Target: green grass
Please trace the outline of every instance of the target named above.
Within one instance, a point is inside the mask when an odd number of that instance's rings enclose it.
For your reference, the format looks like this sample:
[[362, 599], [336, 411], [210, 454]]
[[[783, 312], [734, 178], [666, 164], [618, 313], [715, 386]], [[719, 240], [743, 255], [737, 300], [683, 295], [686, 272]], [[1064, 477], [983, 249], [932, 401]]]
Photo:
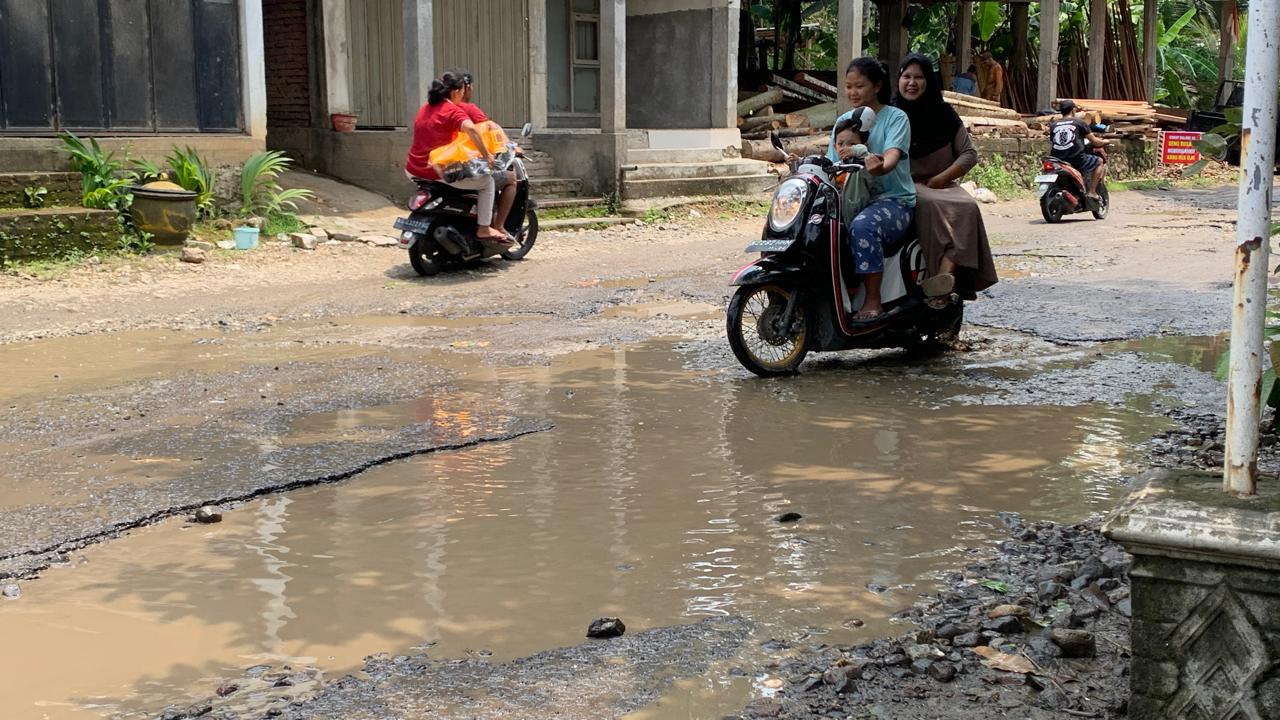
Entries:
[[290, 212], [277, 210], [272, 212], [266, 217], [262, 232], [262, 237], [273, 237], [278, 234], [285, 233], [304, 232], [308, 230], [308, 226], [301, 221], [296, 215]]
[[963, 180], [975, 182], [980, 187], [989, 188], [999, 199], [1012, 199], [1020, 196], [1029, 190], [1026, 184], [1029, 174], [1010, 170], [1006, 167], [1004, 158], [997, 154], [975, 166]]
[[609, 209], [601, 204], [594, 206], [586, 206], [540, 209], [538, 219], [546, 221], [576, 219], [600, 218], [609, 216]]

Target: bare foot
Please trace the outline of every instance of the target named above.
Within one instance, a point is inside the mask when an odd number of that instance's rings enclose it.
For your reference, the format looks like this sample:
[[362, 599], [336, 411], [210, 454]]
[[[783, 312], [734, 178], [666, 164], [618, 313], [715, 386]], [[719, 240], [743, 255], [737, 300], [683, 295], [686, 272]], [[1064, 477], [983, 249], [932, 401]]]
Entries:
[[856, 314], [855, 319], [860, 322], [866, 322], [875, 320], [885, 314], [881, 305], [877, 305], [873, 307], [865, 307]]

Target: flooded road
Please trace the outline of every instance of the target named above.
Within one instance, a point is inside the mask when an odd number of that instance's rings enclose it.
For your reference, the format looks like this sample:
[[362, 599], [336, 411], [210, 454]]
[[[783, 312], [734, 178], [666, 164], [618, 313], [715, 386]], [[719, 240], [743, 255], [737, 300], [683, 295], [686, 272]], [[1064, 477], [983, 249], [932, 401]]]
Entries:
[[[218, 526], [191, 525], [177, 517], [83, 551], [24, 586], [20, 601], [0, 602], [0, 635], [11, 650], [0, 657], [0, 691], [7, 719], [145, 717], [168, 704], [195, 701], [254, 665], [317, 667], [330, 679], [359, 669], [367, 654], [424, 651], [432, 658], [480, 658], [497, 663], [581, 642], [589, 621], [604, 614], [622, 617], [632, 632], [713, 617], [741, 616], [753, 624], [752, 640], [731, 660], [666, 690], [662, 708], [692, 717], [716, 716], [740, 707], [752, 686], [730, 670], [751, 665], [758, 642], [775, 637], [847, 644], [891, 631], [890, 617], [966, 558], [964, 548], [990, 542], [997, 510], [1067, 521], [1110, 508], [1132, 461], [1128, 450], [1160, 428], [1160, 419], [1112, 405], [979, 405], [962, 356], [908, 371], [898, 362], [819, 367], [795, 378], [766, 382], [716, 367], [683, 344], [652, 342], [566, 355], [545, 366], [470, 368], [447, 396], [311, 414], [291, 422], [282, 436], [297, 444], [436, 419], [468, 435], [471, 407], [541, 419], [555, 429], [503, 442], [382, 464], [345, 481], [257, 499], [229, 509]], [[699, 316], [710, 309], [657, 305], [628, 313]], [[794, 524], [775, 522], [786, 511], [804, 516]], [[652, 708], [636, 717], [671, 717]]]

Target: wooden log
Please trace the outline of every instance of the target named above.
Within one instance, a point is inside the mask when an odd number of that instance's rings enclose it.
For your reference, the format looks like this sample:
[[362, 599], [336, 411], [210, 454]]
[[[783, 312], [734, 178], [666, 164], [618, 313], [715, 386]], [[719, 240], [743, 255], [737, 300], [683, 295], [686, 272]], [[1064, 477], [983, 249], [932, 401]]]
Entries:
[[809, 127], [816, 128], [823, 128], [833, 126], [839, 114], [837, 105], [834, 101], [817, 105], [798, 111], [794, 114], [799, 115], [805, 118]]
[[754, 117], [746, 119], [740, 127], [740, 131], [745, 135], [752, 132], [762, 130], [778, 129], [782, 127], [782, 122], [778, 120], [776, 115], [770, 115], [768, 116]]
[[802, 158], [809, 155], [822, 155], [826, 153], [829, 145], [829, 136], [824, 134], [805, 137], [783, 139], [783, 144], [787, 151]]
[[797, 113], [789, 113], [767, 114], [759, 113], [748, 118], [743, 118], [743, 125], [739, 126], [749, 125], [753, 121], [776, 121], [780, 123], [779, 127], [807, 127], [808, 123], [807, 119], [803, 114]]
[[985, 106], [998, 109], [1002, 107], [998, 103], [976, 96], [944, 90], [943, 95], [945, 100], [949, 102], [956, 101], [962, 102], [974, 105]]
[[743, 158], [776, 162], [782, 162], [784, 158], [783, 154], [774, 147], [768, 139], [762, 140], [743, 139], [741, 142], [741, 154]]
[[771, 79], [776, 86], [792, 96], [818, 103], [834, 100], [834, 95], [830, 95], [826, 93], [813, 90], [775, 74]]
[[1001, 117], [1011, 119], [1016, 119], [1020, 117], [1019, 113], [1013, 110], [1001, 107], [992, 103], [977, 103], [964, 99], [947, 99], [946, 102], [956, 108], [958, 114], [964, 115], [994, 117]]
[[826, 94], [833, 98], [838, 97], [838, 88], [829, 84], [804, 72], [798, 72], [793, 76], [793, 80], [797, 83], [813, 90]]
[[759, 94], [738, 103], [737, 108], [737, 114], [740, 116], [746, 116], [751, 114], [755, 111], [766, 106], [782, 102], [786, 97], [781, 89], [775, 88]]
[[797, 137], [802, 137], [822, 133], [821, 130], [813, 128], [779, 128], [775, 129], [759, 129], [741, 134], [741, 138], [755, 140], [768, 139], [771, 132], [777, 134], [780, 138]]

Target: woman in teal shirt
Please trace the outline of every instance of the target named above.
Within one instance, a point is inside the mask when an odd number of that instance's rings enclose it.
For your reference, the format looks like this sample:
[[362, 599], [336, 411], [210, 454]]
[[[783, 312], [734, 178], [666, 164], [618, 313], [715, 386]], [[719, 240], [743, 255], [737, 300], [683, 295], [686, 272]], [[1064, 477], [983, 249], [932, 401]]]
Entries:
[[[866, 170], [871, 177], [871, 202], [849, 223], [849, 240], [855, 260], [855, 269], [865, 285], [867, 296], [855, 319], [865, 322], [876, 321], [883, 313], [880, 290], [884, 266], [883, 246], [902, 237], [910, 226], [916, 201], [916, 191], [910, 172], [908, 152], [911, 140], [909, 119], [903, 111], [890, 105], [890, 89], [887, 64], [874, 58], [862, 57], [850, 62], [845, 75], [845, 92], [853, 108], [868, 107], [876, 113], [876, 119], [867, 139], [868, 155], [865, 159]], [[834, 132], [827, 152], [830, 159], [837, 160]], [[837, 118], [837, 123], [853, 115], [851, 111]]]

